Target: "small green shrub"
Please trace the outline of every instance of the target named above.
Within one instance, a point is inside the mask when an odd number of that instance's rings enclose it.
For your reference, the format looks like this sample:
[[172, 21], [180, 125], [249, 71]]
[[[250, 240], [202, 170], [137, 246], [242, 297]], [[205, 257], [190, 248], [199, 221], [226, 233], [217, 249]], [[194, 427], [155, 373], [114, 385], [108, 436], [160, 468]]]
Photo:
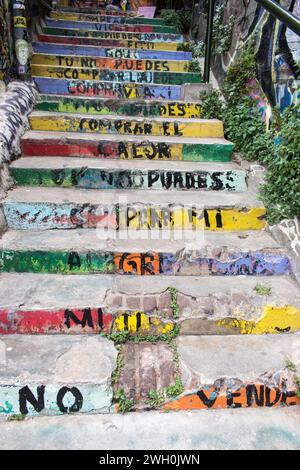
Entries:
[[159, 393], [155, 390], [150, 390], [149, 394], [148, 395], [148, 399], [146, 402], [147, 406], [148, 404], [151, 409], [158, 409], [162, 407], [164, 405], [165, 401], [165, 396], [164, 392]]
[[193, 56], [194, 59], [204, 57], [205, 53], [205, 44], [202, 42], [189, 41], [189, 42], [178, 43], [177, 50], [179, 51], [186, 52], [190, 52], [194, 55]]
[[162, 13], [161, 18], [162, 18], [165, 25], [172, 26], [177, 26], [178, 32], [182, 34], [188, 34], [190, 30], [192, 18], [192, 11], [186, 10], [181, 10], [177, 11], [173, 10], [174, 11], [167, 11]]
[[189, 61], [187, 65], [185, 66], [185, 70], [186, 72], [197, 73], [202, 77], [202, 73], [200, 65], [198, 60], [191, 60], [193, 61]]

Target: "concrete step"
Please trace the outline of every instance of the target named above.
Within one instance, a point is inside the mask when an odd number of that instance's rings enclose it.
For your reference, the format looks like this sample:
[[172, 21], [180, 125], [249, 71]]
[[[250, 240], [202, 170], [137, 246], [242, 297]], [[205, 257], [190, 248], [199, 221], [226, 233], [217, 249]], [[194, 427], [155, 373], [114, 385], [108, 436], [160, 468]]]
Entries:
[[221, 200], [216, 192], [207, 192], [199, 199], [191, 192], [174, 192], [171, 197], [167, 191], [131, 191], [107, 190], [102, 192], [97, 190], [82, 190], [74, 188], [55, 188], [21, 187], [9, 192], [3, 206], [9, 228], [27, 230], [71, 229], [80, 228], [97, 228], [100, 234], [109, 229], [114, 230], [142, 230], [166, 232], [176, 230], [194, 232], [206, 230], [215, 231], [260, 230], [266, 226], [265, 216], [266, 210], [251, 191], [243, 193], [237, 193], [223, 192]]
[[197, 240], [175, 240], [171, 237], [167, 240], [137, 240], [126, 237], [126, 233], [119, 233], [120, 238], [101, 239], [95, 230], [74, 230], [71, 234], [68, 230], [35, 232], [29, 231], [10, 231], [5, 234], [0, 242], [0, 272], [23, 272], [77, 274], [97, 273], [104, 274], [123, 274], [149, 276], [167, 275], [190, 276], [210, 275], [215, 276], [237, 276], [241, 275], [252, 276], [268, 276], [289, 274], [292, 270], [285, 250], [278, 246], [268, 234], [251, 232], [246, 233], [232, 232], [226, 234], [214, 233], [208, 233]]
[[158, 60], [172, 60], [181, 61], [192, 60], [192, 53], [188, 52], [175, 51], [143, 50], [120, 48], [110, 48], [82, 45], [68, 45], [35, 41], [33, 44], [33, 51], [37, 53], [46, 54], [52, 54], [56, 55], [58, 54], [65, 55], [70, 57], [75, 56], [81, 56], [104, 57], [120, 59], [122, 58], [127, 59], [132, 59], [143, 60], [147, 59]]
[[[104, 415], [75, 415], [44, 417], [40, 419], [26, 419], [22, 422], [0, 420], [0, 432], [3, 437], [0, 446], [1, 450], [65, 450], [74, 449], [103, 451], [103, 456], [100, 461], [104, 464], [118, 457], [113, 457], [113, 452], [106, 461], [107, 450], [114, 450], [116, 446], [122, 451], [135, 450], [151, 451], [155, 449], [162, 451], [166, 449], [173, 451], [184, 450], [188, 452], [195, 451], [195, 462], [201, 462], [199, 451], [241, 450], [265, 451], [300, 450], [300, 435], [299, 428], [300, 406], [285, 408], [236, 409], [212, 410], [203, 413], [186, 411], [182, 411], [179, 418], [178, 414], [153, 411], [146, 413], [113, 414], [108, 417]], [[171, 463], [181, 465], [181, 456], [176, 457], [176, 461], [172, 452], [169, 457], [164, 457]], [[128, 456], [126, 462], [128, 466], [132, 457]], [[146, 429], [150, 432], [142, 433], [140, 429]], [[44, 438], [46, 431], [48, 439]]]
[[91, 68], [98, 69], [108, 69], [122, 71], [153, 72], [186, 72], [190, 61], [164, 60], [156, 60], [146, 59], [142, 60], [138, 59], [118, 59], [105, 57], [103, 58], [88, 56], [73, 56], [52, 54], [48, 55], [34, 53], [30, 62], [34, 65], [54, 66], [63, 67]]
[[240, 168], [238, 164], [230, 163], [225, 165], [204, 163], [192, 163], [182, 162], [178, 169], [178, 163], [158, 161], [150, 162], [142, 162], [132, 161], [130, 165], [125, 161], [89, 159], [87, 166], [81, 158], [60, 157], [31, 158], [27, 157], [16, 161], [10, 166], [10, 172], [17, 185], [28, 186], [67, 187], [76, 187], [84, 189], [129, 189], [170, 190], [197, 190], [230, 191], [242, 192], [247, 190], [246, 171]]
[[122, 116], [160, 117], [202, 118], [202, 106], [200, 101], [196, 102], [190, 101], [162, 101], [140, 100], [133, 100], [128, 103], [128, 100], [117, 100], [88, 97], [57, 95], [39, 95], [37, 101], [35, 108], [40, 111], [45, 111], [67, 113], [74, 113], [102, 115], [116, 114]]
[[[300, 339], [300, 334], [291, 334], [287, 335], [235, 337], [237, 336], [217, 337], [194, 336], [178, 337], [177, 342], [177, 349], [179, 357], [179, 365], [183, 386], [185, 390], [181, 396], [169, 401], [162, 410], [188, 410], [217, 408], [270, 407], [288, 406], [300, 404], [300, 398], [297, 394], [296, 375], [287, 368], [288, 360], [295, 364], [298, 371], [300, 367], [300, 357], [299, 353]], [[122, 377], [127, 375], [126, 365]]]
[[58, 28], [71, 28], [84, 30], [99, 31], [125, 31], [139, 33], [170, 33], [177, 34], [177, 26], [157, 25], [141, 25], [117, 24], [100, 22], [90, 22], [62, 20], [57, 20], [47, 17], [44, 20], [44, 22], [47, 27]]
[[[0, 334], [56, 334], [60, 333], [73, 334], [124, 332], [134, 336], [157, 334], [160, 328], [167, 323], [171, 332], [175, 322], [180, 325], [180, 335], [240, 335], [287, 334], [300, 330], [300, 302], [299, 287], [289, 276], [272, 276], [264, 279], [260, 276], [222, 276], [191, 276], [187, 279], [179, 276], [134, 276], [91, 274], [87, 276], [68, 276], [61, 274], [30, 274], [2, 273], [0, 279]], [[265, 294], [258, 287], [270, 290]], [[40, 239], [35, 234], [35, 239], [38, 243]], [[143, 318], [143, 325], [137, 320]], [[158, 330], [153, 332], [154, 325]]]
[[65, 67], [63, 66], [60, 67], [44, 65], [38, 65], [32, 64], [31, 69], [33, 75], [39, 77], [45, 77], [57, 79], [80, 80], [88, 80], [109, 82], [130, 83], [173, 85], [182, 85], [186, 83], [201, 83], [202, 79], [200, 73], [180, 72], [159, 72], [137, 71], [119, 70], [109, 69]]
[[144, 32], [116, 31], [103, 31], [73, 28], [55, 27], [42, 24], [42, 32], [47, 35], [64, 36], [74, 37], [95, 38], [110, 40], [143, 41], [147, 42], [174, 43], [183, 43], [184, 39], [183, 35], [181, 34], [168, 33]]
[[33, 77], [34, 80], [40, 93], [45, 94], [60, 94], [72, 96], [76, 95], [83, 96], [92, 96], [105, 98], [133, 100], [139, 99], [146, 100], [177, 100], [182, 98], [183, 94], [182, 87], [177, 85], [140, 84], [119, 82], [101, 81], [73, 80], [42, 77]]
[[5, 416], [20, 415], [53, 415], [79, 412], [84, 413], [108, 413], [114, 410], [112, 402], [113, 394], [111, 383], [111, 375], [116, 366], [117, 351], [112, 342], [102, 337], [89, 338], [65, 336], [22, 336], [15, 335], [7, 337], [0, 336], [1, 353], [0, 370], [0, 402], [6, 404]]
[[134, 17], [127, 17], [108, 14], [105, 15], [101, 14], [87, 14], [74, 12], [70, 12], [50, 11], [50, 17], [54, 19], [62, 20], [67, 21], [84, 21], [100, 23], [105, 22], [105, 23], [120, 24], [136, 24], [157, 25], [164, 26], [164, 21], [160, 18], [156, 18]]
[[174, 42], [164, 42], [142, 41], [133, 39], [131, 40], [123, 40], [104, 39], [92, 37], [63, 36], [44, 33], [41, 28], [37, 27], [36, 35], [38, 41], [42, 42], [63, 44], [68, 45], [87, 45], [104, 47], [113, 48], [124, 48], [133, 49], [148, 50], [175, 51], [180, 50], [180, 43]]
[[159, 161], [220, 162], [229, 163], [234, 149], [234, 145], [225, 139], [213, 139], [173, 137], [160, 136], [160, 137], [147, 136], [144, 140], [140, 136], [116, 135], [107, 135], [75, 133], [29, 131], [24, 134], [22, 141], [22, 150], [24, 156], [53, 156], [74, 157], [95, 158], [120, 160]]
[[65, 114], [39, 111], [35, 111], [30, 114], [29, 119], [32, 130], [37, 131], [71, 132], [84, 133], [114, 134], [142, 136], [146, 137], [151, 136], [181, 137], [214, 138], [224, 138], [224, 133], [223, 124], [220, 120], [207, 119], [196, 119], [165, 117], [158, 117], [147, 119], [140, 117], [128, 117], [113, 115], [102, 115], [101, 118], [93, 115], [86, 114], [72, 113]]

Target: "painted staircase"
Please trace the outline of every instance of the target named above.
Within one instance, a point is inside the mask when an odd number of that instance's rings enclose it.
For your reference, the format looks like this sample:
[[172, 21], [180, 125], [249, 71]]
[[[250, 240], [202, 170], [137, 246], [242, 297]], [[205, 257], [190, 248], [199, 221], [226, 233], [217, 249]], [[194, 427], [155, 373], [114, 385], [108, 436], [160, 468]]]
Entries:
[[[123, 411], [125, 399], [132, 400], [130, 408], [140, 410], [156, 407], [163, 410], [251, 407], [300, 404], [296, 393], [294, 364], [299, 367], [300, 300], [298, 287], [294, 279], [288, 252], [270, 236], [265, 218], [266, 210], [258, 200], [256, 178], [247, 166], [233, 158], [234, 144], [225, 140], [222, 121], [202, 119], [201, 101], [193, 99], [207, 86], [201, 84], [200, 74], [187, 72], [191, 54], [179, 51], [183, 38], [174, 27], [166, 26], [161, 18], [149, 19], [123, 13], [111, 15], [104, 11], [66, 8], [51, 12], [37, 27], [32, 60], [32, 74], [40, 92], [35, 111], [30, 116], [31, 130], [24, 135], [22, 142], [23, 157], [10, 166], [16, 185], [3, 204], [9, 229], [0, 242], [1, 256], [0, 303], [0, 412], [3, 416]], [[121, 344], [116, 348], [112, 340]]]

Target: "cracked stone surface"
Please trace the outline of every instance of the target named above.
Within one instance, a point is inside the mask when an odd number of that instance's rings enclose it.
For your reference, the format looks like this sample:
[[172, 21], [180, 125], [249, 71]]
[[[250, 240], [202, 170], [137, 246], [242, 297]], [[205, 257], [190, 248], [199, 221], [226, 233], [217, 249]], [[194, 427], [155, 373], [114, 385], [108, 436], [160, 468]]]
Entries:
[[194, 390], [204, 385], [211, 385], [221, 379], [248, 382], [254, 382], [260, 379], [264, 384], [276, 379], [276, 374], [279, 376], [286, 367], [287, 359], [291, 360], [299, 370], [300, 364], [300, 334], [279, 336], [225, 336], [221, 337], [215, 336], [181, 336], [177, 338], [177, 345], [180, 361], [180, 368], [183, 384], [186, 390]]

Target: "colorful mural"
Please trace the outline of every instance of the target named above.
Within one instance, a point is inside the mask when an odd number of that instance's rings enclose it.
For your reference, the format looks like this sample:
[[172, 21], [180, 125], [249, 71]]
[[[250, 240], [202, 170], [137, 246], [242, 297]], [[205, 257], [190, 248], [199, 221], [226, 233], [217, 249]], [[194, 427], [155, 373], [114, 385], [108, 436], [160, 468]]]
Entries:
[[[225, 5], [223, 20], [223, 26], [227, 25], [231, 17], [234, 16], [234, 21], [230, 46], [227, 53], [213, 55], [212, 69], [220, 85], [223, 81], [229, 66], [237, 55], [244, 44], [248, 44], [253, 40], [255, 47], [257, 70], [257, 75], [262, 91], [261, 96], [263, 101], [265, 94], [268, 104], [272, 107], [279, 106], [281, 111], [287, 106], [298, 101], [300, 96], [299, 88], [300, 72], [300, 38], [270, 14], [254, 0], [216, 0], [216, 6]], [[194, 37], [200, 41], [205, 41], [205, 31], [203, 19], [205, 10], [205, 0], [201, 0], [195, 12], [193, 30]], [[281, 0], [280, 3], [300, 18], [300, 0]]]

